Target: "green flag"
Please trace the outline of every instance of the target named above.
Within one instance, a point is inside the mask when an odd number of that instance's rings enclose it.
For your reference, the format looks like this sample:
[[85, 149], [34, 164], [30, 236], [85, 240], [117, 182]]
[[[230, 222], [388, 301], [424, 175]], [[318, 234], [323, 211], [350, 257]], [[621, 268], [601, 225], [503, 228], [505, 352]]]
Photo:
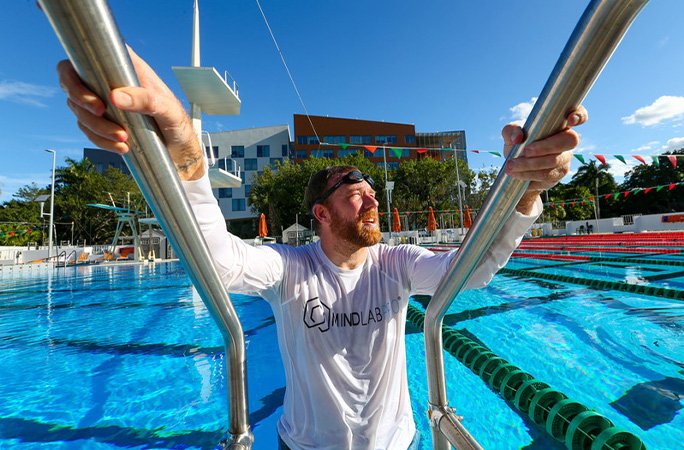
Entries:
[[626, 164], [625, 158], [623, 156], [619, 155], [614, 155], [616, 159], [620, 160], [623, 164]]
[[576, 154], [574, 155], [582, 164], [586, 164], [584, 157], [581, 155]]

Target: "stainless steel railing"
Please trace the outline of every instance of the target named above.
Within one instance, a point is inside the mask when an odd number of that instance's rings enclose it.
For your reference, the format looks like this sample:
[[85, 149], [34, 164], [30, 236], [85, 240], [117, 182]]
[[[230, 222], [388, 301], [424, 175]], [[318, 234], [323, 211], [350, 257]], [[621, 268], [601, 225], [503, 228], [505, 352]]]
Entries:
[[[155, 123], [147, 116], [122, 112], [109, 106], [106, 115], [129, 129], [131, 149], [123, 158], [184, 266], [223, 336], [228, 362], [227, 367], [230, 441], [222, 444], [225, 449], [251, 449], [253, 438], [248, 422], [245, 349], [242, 328], [228, 295], [213, 264], [210, 254], [178, 178], [173, 164], [160, 137]], [[112, 88], [139, 85], [132, 63], [106, 0], [93, 0], [76, 2], [59, 0], [40, 0], [40, 4], [79, 75], [94, 92], [105, 100]]]
[[[448, 404], [446, 390], [441, 330], [444, 315], [482, 259], [530, 183], [512, 179], [501, 170], [473, 226], [467, 235], [445, 278], [440, 285], [427, 308], [425, 323], [425, 340], [428, 383], [429, 411], [432, 429], [433, 449], [447, 450], [450, 443], [458, 449], [481, 449], [479, 445], [460, 422]], [[579, 106], [634, 19], [648, 0], [593, 0], [586, 9], [571, 36], [524, 126], [526, 142], [533, 142], [553, 134], [566, 126], [565, 116]], [[525, 147], [524, 143], [514, 147], [506, 160], [521, 156]]]

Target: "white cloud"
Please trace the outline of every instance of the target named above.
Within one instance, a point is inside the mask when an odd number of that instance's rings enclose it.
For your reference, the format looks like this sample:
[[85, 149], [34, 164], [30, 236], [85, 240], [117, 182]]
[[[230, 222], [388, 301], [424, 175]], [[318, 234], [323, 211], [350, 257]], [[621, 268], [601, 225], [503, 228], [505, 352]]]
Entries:
[[534, 97], [527, 102], [520, 103], [510, 108], [511, 114], [513, 121], [512, 123], [522, 126], [532, 110], [532, 109], [538, 98]]
[[652, 151], [655, 148], [660, 144], [660, 141], [651, 141], [647, 143], [646, 143], [635, 149], [631, 150], [631, 153], [643, 153]]
[[0, 80], [0, 100], [4, 100], [16, 103], [24, 104], [32, 106], [43, 107], [48, 106], [41, 100], [53, 97], [56, 93], [58, 89], [48, 86], [44, 86], [17, 81]]
[[665, 145], [662, 148], [663, 151], [672, 151], [684, 148], [684, 137], [678, 137], [670, 139], [669, 139]]
[[35, 173], [33, 174], [17, 174], [19, 176], [11, 177], [0, 175], [0, 202], [3, 202], [11, 200], [14, 193], [20, 188], [35, 182], [41, 187], [49, 184], [51, 179], [44, 173]]
[[684, 97], [672, 96], [661, 96], [650, 105], [637, 109], [632, 115], [621, 118], [624, 124], [639, 124], [643, 126], [654, 126], [668, 120], [677, 121], [681, 121], [684, 117]]

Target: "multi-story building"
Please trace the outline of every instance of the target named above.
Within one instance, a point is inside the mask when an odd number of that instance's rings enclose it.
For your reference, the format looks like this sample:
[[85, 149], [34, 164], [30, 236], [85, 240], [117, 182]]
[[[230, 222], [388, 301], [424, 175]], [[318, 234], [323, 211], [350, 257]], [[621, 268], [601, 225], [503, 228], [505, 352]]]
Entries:
[[[238, 225], [239, 220], [252, 222], [258, 216], [251, 211], [248, 199], [250, 190], [255, 176], [261, 174], [265, 166], [274, 166], [277, 161], [281, 161], [290, 157], [290, 132], [288, 124], [230, 131], [210, 133], [211, 141], [211, 153], [207, 145], [207, 152], [210, 162], [212, 153], [217, 167], [239, 176], [242, 180], [242, 186], [235, 188], [220, 188], [214, 189], [214, 193], [217, 198], [224, 216], [233, 225]], [[205, 144], [209, 144], [205, 138]]]
[[[438, 159], [445, 159], [451, 157], [455, 154], [468, 165], [466, 146], [466, 140], [465, 131], [460, 130], [458, 131], [430, 132], [420, 132], [416, 133], [416, 142], [419, 147], [431, 149], [439, 149], [441, 150], [430, 150], [430, 155], [438, 151], [442, 156]], [[456, 150], [452, 152], [441, 149], [453, 149]]]
[[120, 170], [124, 173], [130, 175], [130, 172], [121, 155], [111, 152], [105, 151], [101, 149], [91, 148], [84, 148], [83, 153], [83, 157], [89, 160], [94, 165], [95, 169], [98, 173], [103, 173], [107, 168], [112, 167]]
[[[387, 150], [384, 156], [387, 160], [388, 168], [395, 169], [401, 159], [410, 159], [422, 156], [412, 149], [416, 147], [416, 133], [414, 124], [407, 124], [365, 120], [303, 115], [294, 114], [294, 158], [298, 161], [311, 157], [339, 158], [362, 151], [368, 159], [378, 164], [383, 164], [383, 146], [403, 149], [400, 158], [391, 151]], [[366, 147], [371, 147], [374, 151], [370, 150]]]
[[[387, 159], [387, 165], [390, 170], [397, 168], [400, 160], [417, 159], [428, 156], [440, 160], [453, 157], [453, 152], [444, 152], [441, 148], [459, 148], [465, 150], [465, 132], [457, 131], [430, 133], [416, 133], [414, 124], [407, 124], [354, 119], [304, 115], [294, 114], [294, 158], [298, 161], [311, 157], [337, 158], [363, 151], [365, 157], [380, 165]], [[467, 162], [466, 152], [458, 152], [458, 156]]]

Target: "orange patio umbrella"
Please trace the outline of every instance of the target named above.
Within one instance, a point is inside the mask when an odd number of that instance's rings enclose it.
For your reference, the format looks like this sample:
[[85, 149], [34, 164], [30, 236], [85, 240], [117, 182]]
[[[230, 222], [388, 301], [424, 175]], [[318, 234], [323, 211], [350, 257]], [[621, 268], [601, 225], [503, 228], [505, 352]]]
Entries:
[[428, 221], [427, 224], [427, 231], [432, 232], [436, 231], [437, 227], [436, 219], [435, 218], [434, 211], [432, 207], [429, 207]]
[[258, 233], [259, 237], [264, 238], [262, 237], [267, 237], [268, 233], [266, 218], [265, 214], [261, 213], [259, 221]]
[[472, 220], [470, 207], [466, 205], [465, 209], [464, 218], [464, 224], [463, 224], [465, 228], [469, 228], [472, 227]]
[[397, 208], [394, 208], [392, 219], [392, 227], [391, 225], [392, 232], [400, 232], [401, 230], [400, 218], [399, 213]]

